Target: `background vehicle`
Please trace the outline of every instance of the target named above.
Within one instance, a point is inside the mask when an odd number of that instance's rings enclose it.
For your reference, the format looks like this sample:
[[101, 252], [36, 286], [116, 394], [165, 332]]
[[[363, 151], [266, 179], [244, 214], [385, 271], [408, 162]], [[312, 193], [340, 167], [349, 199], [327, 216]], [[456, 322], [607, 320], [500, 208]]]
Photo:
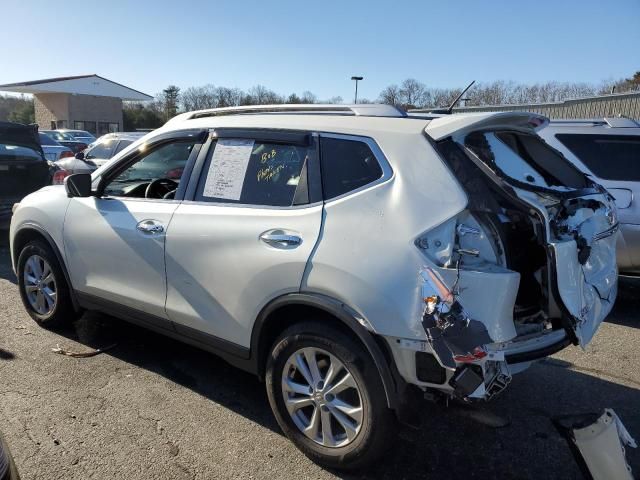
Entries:
[[73, 151], [74, 154], [85, 149], [87, 147], [87, 143], [77, 140], [72, 135], [68, 134], [55, 130], [40, 130], [40, 132], [47, 135], [60, 144], [69, 148]]
[[88, 132], [83, 130], [63, 129], [57, 129], [56, 131], [71, 135], [77, 140], [87, 144], [88, 145], [96, 141], [96, 137], [92, 134]]
[[62, 145], [49, 136], [44, 133], [40, 132], [38, 134], [41, 146], [44, 153], [46, 159], [54, 162], [60, 159], [74, 156], [73, 151], [68, 147]]
[[101, 137], [94, 143], [82, 154], [76, 158], [89, 160], [99, 167], [103, 165], [114, 156], [123, 150], [132, 143], [147, 134], [144, 132], [121, 132], [108, 134]]
[[389, 105], [287, 105], [215, 109], [179, 115], [89, 175], [67, 177], [64, 188], [52, 187], [25, 198], [14, 213], [10, 235], [12, 259], [25, 309], [37, 323], [51, 328], [71, 320], [76, 308], [104, 310], [213, 352], [237, 366], [264, 378], [270, 405], [282, 430], [310, 458], [328, 467], [357, 468], [379, 458], [391, 442], [395, 419], [416, 420], [406, 397], [417, 392], [469, 400], [489, 399], [507, 387], [513, 375], [527, 368], [531, 362], [572, 344], [586, 346], [615, 302], [618, 278], [615, 261], [616, 213], [608, 193], [545, 144], [534, 132], [549, 120], [538, 115], [519, 112], [411, 117]]
[[0, 122], [0, 228], [6, 228], [9, 224], [13, 205], [18, 202], [25, 196], [51, 182], [51, 166], [45, 159], [39, 140], [36, 126], [5, 122]]
[[625, 118], [605, 118], [601, 120], [561, 120], [553, 121], [539, 133], [551, 146], [559, 150], [574, 164], [604, 186], [615, 198], [620, 224], [620, 234], [618, 240], [618, 266], [622, 274], [640, 275], [640, 196], [640, 124], [633, 120]]

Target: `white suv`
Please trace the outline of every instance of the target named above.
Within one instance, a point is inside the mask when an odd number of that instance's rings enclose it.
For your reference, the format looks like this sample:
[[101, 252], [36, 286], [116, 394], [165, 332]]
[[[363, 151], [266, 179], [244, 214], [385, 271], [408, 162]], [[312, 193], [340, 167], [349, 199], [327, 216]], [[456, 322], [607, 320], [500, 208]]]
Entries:
[[91, 174], [70, 175], [63, 186], [49, 186], [25, 198], [16, 208], [11, 227], [11, 254], [25, 308], [40, 325], [51, 327], [67, 322], [84, 309], [104, 311], [211, 351], [234, 365], [264, 378], [271, 406], [282, 430], [309, 457], [327, 467], [358, 468], [376, 459], [389, 444], [396, 419], [415, 422], [410, 395], [444, 395], [468, 400], [489, 398], [506, 388], [514, 373], [571, 343], [585, 346], [613, 306], [617, 291], [615, 206], [609, 194], [540, 140], [535, 132], [548, 119], [529, 113], [493, 113], [442, 117], [410, 116], [383, 105], [325, 106], [315, 105], [220, 109], [181, 114], [121, 152], [113, 161]]
[[539, 132], [540, 136], [550, 145], [564, 154], [566, 158], [596, 181], [604, 186], [614, 196], [619, 215], [620, 227], [617, 249], [618, 267], [621, 274], [640, 275], [640, 181], [640, 123], [628, 118], [613, 117], [599, 120], [555, 120]]

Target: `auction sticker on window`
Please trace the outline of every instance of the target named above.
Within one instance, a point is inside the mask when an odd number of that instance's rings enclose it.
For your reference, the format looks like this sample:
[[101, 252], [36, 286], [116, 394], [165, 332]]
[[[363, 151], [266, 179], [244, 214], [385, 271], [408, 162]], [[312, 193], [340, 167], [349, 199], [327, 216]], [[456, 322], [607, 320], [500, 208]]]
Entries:
[[234, 139], [218, 139], [211, 161], [204, 188], [203, 196], [229, 200], [239, 200], [241, 195], [245, 176], [254, 145], [254, 140]]

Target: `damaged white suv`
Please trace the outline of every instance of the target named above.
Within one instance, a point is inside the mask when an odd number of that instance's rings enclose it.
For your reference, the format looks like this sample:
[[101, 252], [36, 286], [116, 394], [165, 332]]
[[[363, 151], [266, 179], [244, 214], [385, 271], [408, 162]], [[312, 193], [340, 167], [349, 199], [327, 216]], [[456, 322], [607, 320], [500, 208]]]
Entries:
[[223, 108], [182, 114], [130, 146], [94, 173], [69, 176], [64, 186], [49, 186], [25, 198], [15, 209], [11, 227], [11, 254], [25, 308], [40, 325], [53, 327], [69, 321], [84, 309], [100, 310], [204, 348], [265, 379], [270, 404], [282, 430], [305, 454], [324, 466], [355, 469], [380, 457], [397, 419], [411, 421], [409, 396], [439, 394], [466, 399], [488, 399], [505, 388], [515, 372], [569, 344], [586, 345], [613, 306], [617, 288], [615, 247], [618, 224], [612, 197], [537, 137], [536, 132], [548, 119], [529, 113], [493, 113], [442, 117], [412, 116], [383, 105]]

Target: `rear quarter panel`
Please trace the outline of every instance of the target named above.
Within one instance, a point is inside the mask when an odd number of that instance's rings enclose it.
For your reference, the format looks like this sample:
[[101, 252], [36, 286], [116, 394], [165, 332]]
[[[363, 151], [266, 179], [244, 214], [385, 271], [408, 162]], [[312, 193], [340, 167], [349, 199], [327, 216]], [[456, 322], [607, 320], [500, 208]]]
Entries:
[[348, 196], [325, 203], [325, 218], [319, 243], [311, 258], [308, 270], [302, 284], [302, 291], [321, 293], [337, 299], [352, 307], [368, 321], [379, 334], [413, 338], [424, 338], [425, 334], [418, 322], [421, 307], [419, 269], [430, 262], [414, 244], [416, 238], [462, 211], [467, 203], [466, 195], [423, 134], [381, 134], [374, 138], [393, 170], [393, 175], [388, 181]]

